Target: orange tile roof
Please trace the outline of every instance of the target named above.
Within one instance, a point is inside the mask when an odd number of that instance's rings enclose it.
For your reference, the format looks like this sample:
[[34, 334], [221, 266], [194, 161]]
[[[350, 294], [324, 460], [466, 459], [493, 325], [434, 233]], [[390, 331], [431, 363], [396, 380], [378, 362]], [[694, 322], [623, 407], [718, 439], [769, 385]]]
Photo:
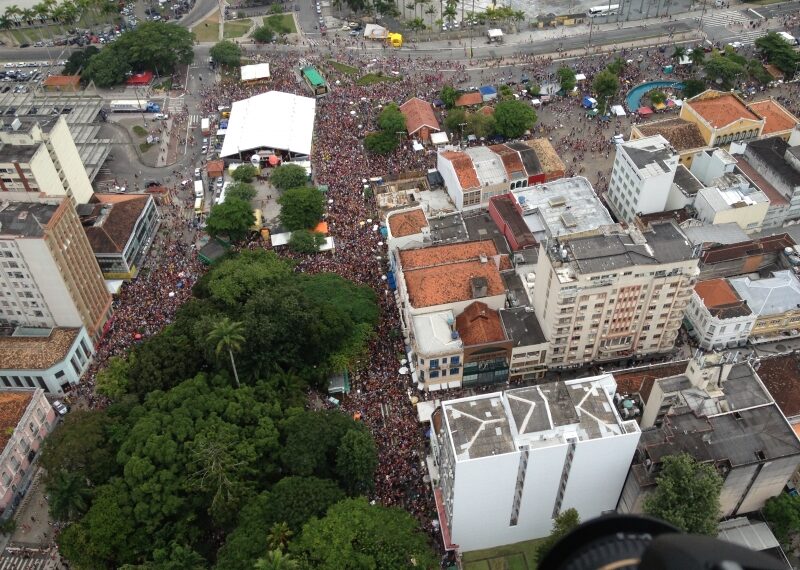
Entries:
[[48, 87], [61, 87], [65, 86], [78, 87], [80, 83], [80, 76], [76, 75], [53, 75], [46, 78], [43, 83], [43, 86]]
[[495, 110], [492, 106], [487, 105], [479, 109], [477, 112], [487, 116], [490, 116], [494, 114]]
[[[410, 304], [415, 307], [427, 307], [472, 299], [471, 278], [482, 277], [487, 280], [487, 297], [501, 294], [506, 290], [498, 266], [511, 266], [507, 256], [499, 256], [494, 242], [490, 240], [477, 241], [400, 251], [400, 264], [404, 273]], [[481, 254], [487, 258], [486, 262], [480, 261]]]
[[464, 190], [480, 188], [480, 183], [471, 158], [466, 153], [453, 151], [445, 151], [441, 155], [451, 162], [458, 178], [461, 186]]
[[392, 237], [403, 237], [420, 233], [424, 227], [428, 226], [427, 220], [423, 212], [419, 207], [415, 209], [399, 213], [393, 214], [389, 216], [389, 225]]
[[507, 173], [509, 179], [513, 179], [513, 173], [520, 173], [524, 176], [526, 173], [521, 159], [518, 152], [505, 145], [495, 145], [488, 147], [493, 151], [500, 156]]
[[507, 340], [498, 312], [489, 308], [484, 302], [476, 301], [469, 305], [456, 319], [456, 328], [465, 346], [479, 345]]
[[209, 177], [216, 177], [223, 176], [225, 168], [224, 164], [224, 160], [212, 160], [207, 163], [206, 168], [207, 173]]
[[707, 308], [711, 308], [738, 302], [741, 300], [726, 279], [722, 278], [700, 281], [695, 287], [695, 291], [702, 300], [704, 304]]
[[33, 397], [34, 392], [32, 391], [8, 391], [0, 392], [0, 451], [4, 450], [25, 412]]
[[482, 255], [489, 257], [497, 256], [499, 253], [493, 240], [483, 240], [413, 249], [400, 251], [401, 268], [405, 271], [438, 265], [478, 259]]
[[749, 105], [749, 109], [761, 117], [765, 119], [765, 125], [762, 134], [767, 135], [790, 130], [794, 128], [800, 121], [781, 105], [774, 100], [769, 99], [761, 101], [754, 102]]
[[730, 94], [723, 94], [717, 97], [709, 97], [702, 99], [692, 99], [688, 103], [695, 112], [709, 123], [713, 128], [722, 128], [738, 120], [743, 119], [755, 121], [760, 121], [761, 119], [751, 111], [736, 97]]
[[65, 358], [80, 330], [76, 328], [55, 328], [48, 337], [20, 337], [4, 336], [0, 337], [0, 369], [41, 370], [48, 369]]
[[494, 262], [490, 260], [486, 263], [479, 261], [467, 261], [411, 270], [404, 273], [410, 305], [417, 308], [441, 305], [472, 299], [471, 278], [482, 277], [486, 279], [488, 284], [487, 296], [493, 296], [503, 294], [505, 289], [501, 276]]
[[482, 104], [483, 100], [482, 95], [478, 92], [468, 92], [470, 93], [465, 93], [458, 97], [458, 98], [455, 102], [455, 107], [466, 106], [470, 106]]
[[413, 134], [422, 128], [426, 126], [430, 129], [439, 131], [440, 127], [433, 110], [431, 104], [416, 97], [410, 99], [400, 106], [400, 110], [406, 119], [406, 126], [409, 134]]

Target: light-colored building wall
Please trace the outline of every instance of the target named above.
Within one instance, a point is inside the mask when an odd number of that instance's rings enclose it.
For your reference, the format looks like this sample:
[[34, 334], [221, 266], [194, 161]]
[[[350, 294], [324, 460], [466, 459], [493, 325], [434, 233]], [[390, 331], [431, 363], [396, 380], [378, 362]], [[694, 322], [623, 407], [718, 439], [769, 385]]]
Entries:
[[440, 152], [437, 156], [437, 168], [443, 180], [446, 191], [452, 200], [457, 211], [461, 211], [464, 207], [464, 192], [459, 181], [456, 173], [451, 161], [444, 158]]
[[14, 368], [0, 369], [0, 390], [15, 390], [21, 388], [40, 388], [51, 394], [62, 394], [71, 386], [78, 385], [83, 374], [89, 367], [94, 350], [94, 346], [91, 339], [82, 327], [64, 359], [47, 368], [37, 369], [28, 369]]
[[[63, 194], [63, 184], [45, 144], [41, 144], [30, 163], [30, 169], [37, 186], [40, 191], [46, 194], [50, 194], [59, 195]], [[79, 162], [80, 169], [84, 166]]]
[[57, 417], [54, 410], [45, 397], [43, 389], [27, 390], [32, 393], [32, 398], [16, 427], [13, 434], [0, 455], [0, 509], [6, 509], [14, 503], [15, 499], [21, 499], [25, 490], [24, 486], [31, 467], [32, 461], [41, 446], [44, 439], [52, 430], [56, 423]]
[[543, 377], [547, 369], [547, 354], [550, 344], [546, 342], [534, 345], [530, 345], [516, 346], [512, 348], [511, 363], [509, 373], [511, 381], [525, 381], [532, 380]]
[[756, 321], [756, 316], [752, 313], [748, 315], [721, 319], [712, 315], [697, 293], [693, 292], [689, 307], [686, 313], [686, 317], [695, 329], [696, 337], [701, 348], [708, 350], [725, 348], [729, 346], [737, 346], [745, 344]]
[[[767, 214], [770, 204], [766, 197], [761, 201], [755, 201], [751, 200], [747, 202], [741, 201], [733, 205], [720, 207], [721, 200], [712, 194], [719, 195], [720, 191], [715, 188], [705, 188], [699, 192], [694, 202], [694, 206], [697, 212], [697, 217], [706, 223], [714, 225], [718, 224], [735, 223], [742, 229], [748, 232], [753, 232], [760, 229]], [[763, 196], [760, 192], [756, 191], [759, 197]]]

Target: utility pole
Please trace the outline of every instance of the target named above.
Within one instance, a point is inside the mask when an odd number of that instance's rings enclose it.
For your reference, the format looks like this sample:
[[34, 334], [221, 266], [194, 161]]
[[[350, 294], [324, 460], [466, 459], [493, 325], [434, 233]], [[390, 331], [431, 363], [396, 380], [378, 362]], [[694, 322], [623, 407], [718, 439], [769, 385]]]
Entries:
[[699, 19], [698, 31], [702, 31], [703, 19], [706, 12], [706, 8], [707, 4], [706, 5], [706, 0], [703, 0], [702, 9], [701, 15]]

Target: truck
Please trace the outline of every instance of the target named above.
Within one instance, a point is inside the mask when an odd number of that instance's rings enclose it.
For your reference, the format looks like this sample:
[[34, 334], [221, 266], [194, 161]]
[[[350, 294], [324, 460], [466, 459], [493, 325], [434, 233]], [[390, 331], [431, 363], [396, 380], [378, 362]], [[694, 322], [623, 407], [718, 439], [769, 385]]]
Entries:
[[196, 198], [201, 198], [201, 200], [204, 196], [204, 190], [203, 181], [201, 180], [195, 180], [194, 185], [194, 193]]
[[779, 36], [790, 45], [794, 46], [798, 44], [798, 40], [795, 37], [788, 33], [784, 31], [780, 31], [776, 33]]
[[202, 135], [207, 137], [210, 133], [210, 119], [208, 118], [202, 118], [201, 121], [201, 127]]
[[151, 101], [129, 100], [115, 100], [110, 102], [110, 108], [112, 112], [138, 112], [159, 113], [161, 109], [160, 105]]

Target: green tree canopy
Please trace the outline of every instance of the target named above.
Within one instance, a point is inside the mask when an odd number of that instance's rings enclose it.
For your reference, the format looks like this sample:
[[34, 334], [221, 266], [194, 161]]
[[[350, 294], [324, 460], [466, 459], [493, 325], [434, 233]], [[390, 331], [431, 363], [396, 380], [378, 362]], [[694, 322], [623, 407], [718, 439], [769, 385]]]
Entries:
[[744, 73], [744, 67], [727, 57], [717, 54], [713, 54], [705, 63], [704, 68], [707, 77], [724, 87], [731, 87], [738, 77]]
[[703, 64], [706, 56], [705, 52], [701, 46], [697, 46], [688, 53], [689, 57], [693, 66], [697, 67]]
[[302, 166], [295, 164], [284, 164], [275, 168], [272, 172], [269, 179], [271, 184], [278, 189], [284, 191], [290, 189], [304, 186], [308, 180], [308, 176], [306, 170]]
[[785, 546], [790, 544], [792, 536], [800, 532], [800, 497], [796, 496], [792, 496], [786, 493], [781, 493], [780, 495], [770, 498], [766, 503], [762, 511], [763, 515], [770, 524], [772, 529], [780, 543]]
[[608, 107], [609, 100], [617, 94], [619, 90], [619, 81], [617, 75], [607, 69], [595, 75], [592, 86], [600, 102], [600, 113], [604, 115]]
[[551, 534], [540, 542], [537, 546], [535, 555], [537, 563], [541, 563], [545, 556], [561, 538], [565, 536], [580, 524], [580, 518], [578, 512], [573, 507], [562, 512], [554, 519]]
[[221, 65], [229, 67], [234, 67], [240, 64], [242, 53], [239, 45], [229, 40], [222, 40], [214, 45], [209, 52], [212, 59], [217, 65]]
[[47, 486], [49, 497], [49, 510], [54, 519], [60, 521], [68, 521], [76, 519], [88, 510], [92, 494], [86, 483], [86, 478], [80, 471], [58, 471], [50, 481]]
[[479, 138], [488, 137], [498, 131], [496, 119], [494, 114], [487, 114], [480, 112], [468, 113], [466, 120], [467, 124], [465, 133], [473, 134]]
[[113, 400], [117, 400], [128, 393], [128, 386], [131, 354], [127, 359], [119, 356], [116, 356], [109, 359], [107, 366], [98, 372], [96, 378], [96, 392]]
[[277, 201], [281, 206], [280, 218], [282, 226], [291, 231], [314, 228], [322, 219], [325, 201], [324, 196], [316, 187], [301, 187], [287, 190]]
[[376, 154], [390, 154], [399, 144], [398, 136], [381, 131], [380, 131], [367, 134], [364, 140], [364, 146], [367, 151]]
[[406, 131], [406, 122], [404, 117], [396, 103], [390, 103], [383, 108], [378, 118], [378, 125], [383, 132], [395, 136]]
[[671, 523], [686, 532], [692, 534], [703, 534], [716, 537], [720, 510], [719, 498], [722, 485], [722, 479], [712, 465], [698, 463], [688, 454], [664, 457], [661, 471], [656, 479], [657, 486], [655, 491], [646, 498], [644, 504], [644, 511], [648, 514]]
[[236, 182], [251, 183], [258, 173], [258, 170], [256, 166], [251, 164], [242, 164], [234, 170], [232, 174], [232, 177]]
[[565, 93], [571, 92], [576, 85], [576, 72], [571, 68], [566, 66], [562, 66], [555, 72], [559, 80], [561, 88]]
[[345, 500], [331, 507], [324, 518], [312, 520], [306, 524], [301, 535], [290, 546], [290, 552], [298, 558], [305, 567], [321, 570], [340, 570], [344, 568], [409, 568], [432, 569], [437, 567], [437, 562], [415, 518], [400, 509], [371, 505], [363, 498]]
[[250, 37], [258, 43], [268, 43], [273, 41], [275, 34], [271, 26], [267, 24], [260, 26], [252, 33]]
[[800, 54], [774, 30], [755, 40], [755, 45], [761, 52], [768, 62], [776, 66], [790, 78], [797, 73], [800, 60]]
[[80, 74], [88, 64], [92, 57], [99, 53], [101, 49], [91, 44], [84, 49], [73, 52], [69, 57], [65, 66], [62, 72], [65, 75], [73, 75]]
[[521, 137], [525, 132], [533, 127], [537, 119], [536, 114], [531, 105], [522, 101], [514, 100], [507, 100], [497, 104], [493, 115], [495, 122], [495, 129], [498, 134], [510, 139]]
[[701, 93], [706, 90], [706, 85], [704, 81], [700, 79], [696, 78], [691, 78], [683, 81], [684, 85], [683, 94], [686, 99], [693, 97]]
[[374, 489], [374, 472], [378, 464], [377, 449], [371, 434], [365, 431], [349, 430], [341, 439], [336, 457], [336, 471], [341, 485], [351, 495], [366, 495]]
[[153, 390], [168, 389], [186, 379], [194, 376], [199, 370], [201, 365], [196, 356], [197, 347], [190, 335], [180, 333], [175, 326], [169, 326], [165, 330], [135, 347], [128, 359], [128, 381], [125, 389], [130, 393], [142, 396]]
[[303, 254], [310, 254], [318, 252], [320, 248], [325, 242], [325, 237], [323, 233], [315, 232], [305, 229], [300, 229], [292, 232], [288, 245], [291, 250]]
[[451, 85], [445, 85], [442, 89], [440, 93], [439, 97], [444, 104], [447, 109], [452, 109], [455, 107], [455, 103], [460, 93]]
[[195, 288], [195, 294], [201, 297], [206, 297], [223, 306], [229, 311], [233, 311], [259, 292], [263, 288], [276, 288], [294, 274], [291, 263], [279, 257], [274, 253], [261, 250], [253, 251], [244, 250], [234, 258], [224, 260], [213, 269]]
[[666, 94], [662, 91], [654, 90], [648, 94], [651, 102], [656, 105], [659, 104], [663, 104], [666, 102], [667, 98]]
[[243, 182], [234, 182], [227, 187], [226, 192], [226, 198], [234, 198], [250, 203], [255, 197], [257, 193], [254, 187], [250, 184]]
[[466, 126], [467, 120], [467, 112], [462, 108], [453, 108], [448, 112], [444, 122], [446, 129], [461, 139], [462, 134], [461, 127], [462, 124]]
[[238, 241], [246, 237], [255, 221], [253, 210], [249, 203], [239, 199], [226, 197], [225, 203], [213, 205], [206, 223], [206, 229], [212, 237], [222, 236], [234, 241]]

